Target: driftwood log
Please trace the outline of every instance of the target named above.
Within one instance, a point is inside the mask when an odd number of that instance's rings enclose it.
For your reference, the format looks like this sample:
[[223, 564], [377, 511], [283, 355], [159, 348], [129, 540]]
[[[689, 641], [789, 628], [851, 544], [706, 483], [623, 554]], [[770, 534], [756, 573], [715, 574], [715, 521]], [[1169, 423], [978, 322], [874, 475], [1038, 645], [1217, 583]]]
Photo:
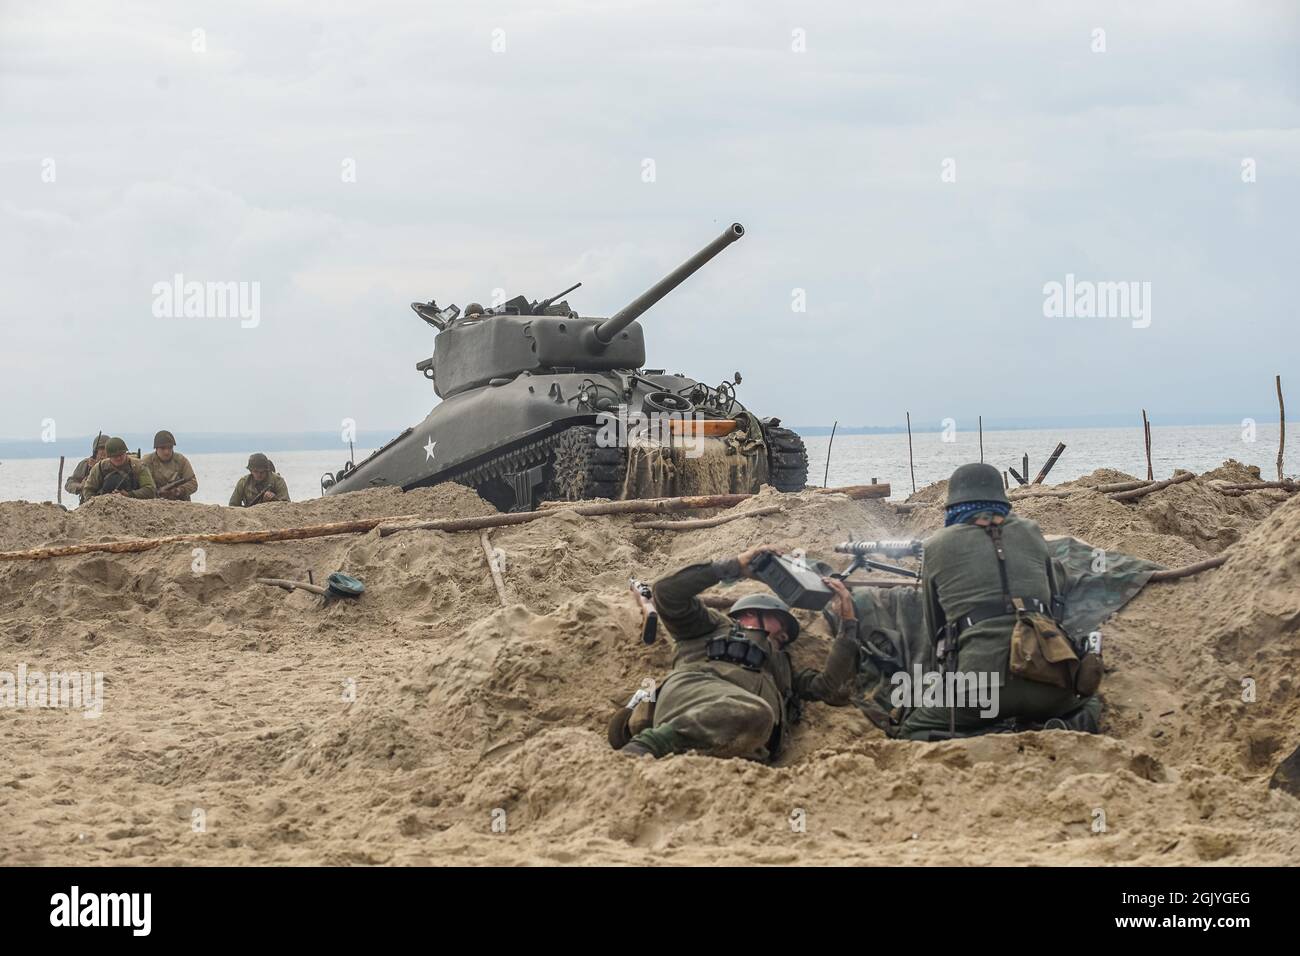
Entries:
[[683, 531], [710, 528], [745, 518], [763, 516], [781, 512], [783, 508], [777, 504], [743, 511], [739, 511], [710, 518], [680, 520], [682, 521], [656, 520], [633, 523], [632, 527], [639, 530], [660, 530]]
[[1136, 489], [1125, 491], [1110, 495], [1111, 500], [1118, 501], [1133, 500], [1172, 485], [1193, 479], [1195, 475], [1191, 472], [1183, 472], [1168, 479], [1148, 484]]
[[1152, 483], [1147, 480], [1138, 479], [1097, 485], [1093, 490], [1102, 493], [1110, 493], [1126, 491], [1145, 487]]
[[501, 572], [493, 553], [488, 530], [480, 530], [480, 543], [487, 562], [492, 580], [502, 607], [508, 606], [509, 602]]
[[1293, 492], [1300, 490], [1300, 483], [1285, 479], [1277, 481], [1262, 481], [1224, 484], [1212, 486], [1222, 492], [1244, 492], [1268, 489], [1278, 489]]

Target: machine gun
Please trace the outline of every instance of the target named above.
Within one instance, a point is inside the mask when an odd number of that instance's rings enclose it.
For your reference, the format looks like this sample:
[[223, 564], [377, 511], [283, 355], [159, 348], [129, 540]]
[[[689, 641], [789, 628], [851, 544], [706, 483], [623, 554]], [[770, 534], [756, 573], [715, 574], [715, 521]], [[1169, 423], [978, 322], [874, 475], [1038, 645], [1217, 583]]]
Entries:
[[878, 554], [895, 559], [906, 558], [916, 558], [923, 561], [923, 542], [917, 538], [908, 540], [848, 541], [837, 544], [833, 550], [837, 553], [853, 555], [853, 560], [846, 570], [833, 576], [843, 580], [857, 570], [864, 567], [912, 578], [919, 579], [921, 574], [906, 568], [867, 558], [868, 554]]
[[561, 300], [567, 294], [574, 291], [582, 286], [583, 282], [578, 282], [561, 292], [551, 297], [539, 302], [533, 302], [530, 306], [530, 313], [534, 315], [545, 315], [548, 308], [554, 303]]

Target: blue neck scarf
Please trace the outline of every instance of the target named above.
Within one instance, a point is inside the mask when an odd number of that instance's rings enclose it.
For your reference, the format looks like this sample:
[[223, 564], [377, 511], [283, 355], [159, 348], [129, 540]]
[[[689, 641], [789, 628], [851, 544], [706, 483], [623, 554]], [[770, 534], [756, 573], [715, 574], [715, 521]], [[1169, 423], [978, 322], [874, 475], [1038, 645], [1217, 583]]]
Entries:
[[1011, 504], [993, 501], [973, 501], [948, 506], [945, 510], [945, 527], [960, 523], [965, 523], [982, 513], [991, 512], [1004, 517], [1011, 512]]

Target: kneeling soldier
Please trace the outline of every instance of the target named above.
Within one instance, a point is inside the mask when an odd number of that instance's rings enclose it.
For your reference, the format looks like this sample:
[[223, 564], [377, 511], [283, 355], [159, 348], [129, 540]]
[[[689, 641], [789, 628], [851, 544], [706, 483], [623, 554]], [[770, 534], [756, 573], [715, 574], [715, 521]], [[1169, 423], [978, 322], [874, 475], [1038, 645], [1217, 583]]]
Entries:
[[170, 431], [163, 430], [157, 433], [154, 440], [154, 452], [142, 459], [152, 474], [157, 490], [158, 497], [173, 500], [190, 501], [193, 494], [197, 491], [198, 483], [193, 468], [185, 455], [174, 451], [175, 439]]
[[151, 473], [141, 460], [129, 456], [126, 444], [120, 437], [109, 438], [105, 448], [106, 458], [95, 464], [87, 476], [82, 488], [82, 498], [86, 500], [100, 495], [113, 494], [143, 499], [156, 498], [156, 487]]
[[269, 459], [262, 452], [251, 455], [247, 465], [250, 474], [242, 477], [237, 483], [229, 502], [230, 506], [248, 507], [265, 502], [290, 500], [287, 486], [283, 478], [275, 472]]
[[[899, 736], [908, 739], [931, 740], [982, 733], [1025, 722], [1056, 728], [1096, 732], [1101, 702], [1092, 695], [1101, 668], [1095, 656], [1088, 663], [1092, 686], [1077, 678], [1083, 648], [1074, 647], [1059, 625], [1063, 605], [1048, 545], [1037, 523], [1013, 515], [997, 468], [974, 462], [957, 468], [949, 479], [944, 528], [925, 540], [923, 595], [926, 626], [935, 639], [934, 668], [980, 676], [999, 685], [997, 714], [982, 715], [977, 707], [948, 702], [946, 706], [926, 706], [910, 711], [903, 720]], [[1013, 649], [1031, 648], [1036, 652], [1013, 654]]]
[[726, 616], [705, 606], [696, 595], [721, 581], [750, 576], [750, 565], [759, 554], [776, 551], [765, 545], [733, 558], [689, 566], [654, 584], [654, 608], [677, 643], [673, 669], [657, 693], [652, 726], [640, 732], [620, 749], [626, 755], [659, 757], [693, 750], [710, 756], [774, 759], [791, 724], [798, 720], [802, 700], [820, 700], [838, 707], [849, 703], [850, 680], [858, 670], [855, 609], [847, 589], [838, 579], [824, 579], [836, 593], [835, 602], [841, 625], [823, 672], [813, 669], [794, 671], [787, 647], [799, 636], [799, 624], [783, 602], [771, 594], [754, 594], [736, 601]]
[[94, 465], [105, 458], [105, 450], [109, 437], [101, 433], [95, 440], [92, 456], [84, 459], [78, 463], [71, 475], [65, 483], [64, 488], [67, 492], [78, 495], [84, 501], [83, 486], [86, 478]]

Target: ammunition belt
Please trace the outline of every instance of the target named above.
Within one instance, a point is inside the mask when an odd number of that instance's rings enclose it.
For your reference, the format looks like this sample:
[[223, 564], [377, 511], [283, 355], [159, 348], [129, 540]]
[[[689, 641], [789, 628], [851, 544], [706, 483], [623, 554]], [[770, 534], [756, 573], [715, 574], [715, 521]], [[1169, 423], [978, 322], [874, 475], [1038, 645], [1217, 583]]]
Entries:
[[762, 670], [768, 657], [767, 651], [757, 644], [744, 637], [733, 634], [711, 638], [705, 645], [706, 655], [710, 661], [724, 661], [739, 665], [746, 669], [756, 671]]

